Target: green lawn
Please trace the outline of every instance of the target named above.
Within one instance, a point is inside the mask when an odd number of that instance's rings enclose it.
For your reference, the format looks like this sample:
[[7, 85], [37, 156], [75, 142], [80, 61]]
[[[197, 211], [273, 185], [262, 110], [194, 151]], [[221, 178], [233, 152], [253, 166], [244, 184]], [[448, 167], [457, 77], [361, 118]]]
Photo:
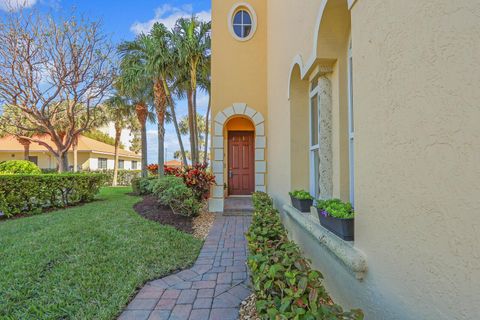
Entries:
[[121, 311], [138, 288], [148, 280], [163, 276], [174, 270], [192, 265], [201, 247], [201, 241], [167, 226], [146, 220], [136, 214], [132, 207], [140, 198], [126, 195], [130, 188], [104, 188], [99, 196], [99, 200], [85, 205], [36, 216], [0, 223], [0, 319], [114, 319]]

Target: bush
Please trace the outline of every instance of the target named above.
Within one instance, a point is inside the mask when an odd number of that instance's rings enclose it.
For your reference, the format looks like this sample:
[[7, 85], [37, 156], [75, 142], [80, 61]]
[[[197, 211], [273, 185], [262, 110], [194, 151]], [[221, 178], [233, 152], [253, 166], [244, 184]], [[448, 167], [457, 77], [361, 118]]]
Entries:
[[70, 206], [80, 203], [92, 201], [105, 181], [105, 175], [101, 174], [72, 174], [67, 174], [18, 175], [0, 175], [0, 211], [8, 217], [21, 213], [28, 214], [34, 214], [39, 213], [48, 208], [56, 208]]
[[331, 216], [336, 218], [345, 219], [349, 219], [354, 218], [354, 211], [352, 205], [348, 202], [344, 202], [339, 199], [330, 199], [328, 200], [317, 200], [316, 206], [321, 214], [325, 216]]
[[42, 172], [33, 162], [25, 160], [9, 160], [0, 163], [0, 173], [7, 174], [41, 174]]
[[288, 240], [286, 231], [282, 224], [278, 212], [272, 207], [272, 200], [267, 194], [256, 192], [253, 197], [255, 210], [252, 223], [247, 234], [249, 254], [247, 262], [251, 272], [252, 283], [257, 297], [256, 309], [262, 319], [363, 319], [363, 313], [359, 310], [353, 310], [345, 313], [340, 306], [334, 304], [323, 286], [321, 274], [311, 269], [307, 260], [302, 257], [300, 250], [296, 244]]
[[[119, 169], [118, 171], [117, 182], [117, 186], [128, 186], [132, 185], [132, 180], [135, 178], [140, 178], [141, 176], [141, 170], [131, 170]], [[111, 186], [113, 182], [113, 176], [114, 170], [112, 169], [107, 169], [109, 170], [105, 170], [97, 171], [106, 175], [106, 179], [105, 184], [109, 186]]]
[[[165, 167], [165, 176], [172, 176], [181, 177], [184, 181], [187, 186], [192, 189], [197, 199], [200, 201], [207, 199], [209, 194], [210, 188], [215, 182], [215, 176], [211, 173], [207, 171], [207, 164], [197, 164], [197, 165], [186, 167]], [[148, 166], [149, 173], [156, 175], [158, 171], [158, 164], [152, 164]]]
[[167, 176], [160, 179], [157, 178], [149, 180], [149, 185], [146, 189], [151, 193], [157, 196], [160, 203], [170, 207], [174, 213], [186, 216], [197, 216], [201, 208], [201, 202], [198, 201], [192, 189], [187, 187], [182, 178], [173, 176]]

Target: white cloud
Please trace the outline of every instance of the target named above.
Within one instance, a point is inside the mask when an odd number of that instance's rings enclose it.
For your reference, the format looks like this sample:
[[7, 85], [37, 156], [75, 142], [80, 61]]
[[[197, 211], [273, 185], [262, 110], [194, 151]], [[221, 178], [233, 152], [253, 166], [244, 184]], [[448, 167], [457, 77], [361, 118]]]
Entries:
[[151, 19], [145, 22], [135, 22], [130, 29], [134, 34], [148, 33], [151, 29], [154, 23], [158, 22], [163, 23], [166, 27], [170, 29], [174, 27], [175, 23], [179, 18], [186, 17], [191, 17], [194, 13], [200, 21], [211, 21], [211, 12], [207, 11], [193, 12], [193, 7], [190, 5], [185, 5], [181, 7], [175, 7], [168, 4], [164, 4], [164, 5], [156, 9], [154, 18]]
[[37, 1], [38, 0], [0, 0], [0, 10], [12, 12], [13, 11], [17, 11], [23, 8], [29, 8], [35, 5]]

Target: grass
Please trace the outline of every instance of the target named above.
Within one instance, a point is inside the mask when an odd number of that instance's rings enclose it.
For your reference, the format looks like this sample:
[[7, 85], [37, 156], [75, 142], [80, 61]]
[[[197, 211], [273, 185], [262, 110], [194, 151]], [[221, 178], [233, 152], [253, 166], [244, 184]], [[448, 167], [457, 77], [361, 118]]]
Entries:
[[149, 280], [163, 276], [175, 270], [189, 266], [195, 261], [202, 243], [191, 236], [167, 226], [143, 219], [131, 208], [140, 198], [126, 195], [130, 188], [103, 188], [99, 196], [99, 200], [82, 206], [57, 211], [47, 214], [14, 220], [0, 223], [0, 319], [113, 319], [120, 313], [136, 290]]

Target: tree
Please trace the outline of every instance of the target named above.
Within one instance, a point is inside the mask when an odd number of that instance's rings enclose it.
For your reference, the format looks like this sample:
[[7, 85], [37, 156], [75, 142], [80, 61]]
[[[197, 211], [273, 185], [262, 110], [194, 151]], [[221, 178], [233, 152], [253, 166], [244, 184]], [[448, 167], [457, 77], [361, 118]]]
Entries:
[[208, 104], [206, 113], [205, 118], [205, 128], [204, 133], [205, 133], [203, 157], [203, 163], [207, 163], [207, 162], [209, 135], [210, 114], [211, 108], [211, 58], [210, 56], [206, 59], [202, 61], [204, 62], [201, 66], [199, 72], [199, 84], [202, 89], [208, 94]]
[[199, 67], [204, 64], [210, 53], [210, 37], [211, 23], [200, 22], [195, 16], [190, 18], [180, 18], [176, 23], [174, 30], [174, 39], [176, 51], [181, 63], [185, 65], [188, 73], [189, 81], [189, 86], [186, 91], [188, 106], [188, 112], [190, 140], [192, 160], [192, 164], [199, 163], [198, 133], [196, 120], [197, 116], [196, 99], [198, 71]]
[[152, 99], [152, 88], [150, 84], [149, 79], [144, 71], [144, 68], [141, 62], [127, 54], [123, 53], [120, 63], [120, 72], [115, 82], [115, 87], [121, 95], [125, 96], [131, 106], [132, 105], [137, 118], [140, 129], [141, 139], [141, 165], [142, 177], [148, 177], [147, 162], [147, 135], [146, 126], [147, 120], [153, 121], [153, 115], [149, 109], [149, 103]]
[[[114, 67], [112, 61], [113, 49], [108, 38], [103, 34], [100, 23], [73, 16], [67, 19], [53, 17], [35, 12], [31, 13], [21, 11], [17, 13], [10, 12], [0, 24], [0, 98], [0, 103], [10, 105], [21, 112], [25, 117], [26, 123], [14, 120], [11, 125], [33, 134], [29, 135], [6, 129], [6, 133], [11, 134], [21, 139], [40, 144], [50, 151], [57, 160], [60, 172], [68, 170], [68, 160], [67, 153], [81, 133], [88, 130], [95, 121], [97, 107], [110, 89], [114, 72]], [[37, 135], [48, 135], [54, 146], [40, 139]]]
[[148, 35], [141, 34], [133, 41], [129, 41], [122, 43], [119, 49], [125, 58], [136, 62], [137, 67], [142, 68], [143, 77], [144, 75], [152, 85], [153, 99], [157, 119], [158, 141], [158, 168], [159, 177], [164, 176], [164, 152], [165, 120], [167, 115], [168, 97], [170, 95], [169, 80], [172, 76], [173, 66], [173, 56], [170, 43], [171, 36], [169, 30], [162, 24], [156, 22]]
[[113, 180], [112, 185], [115, 186], [117, 185], [118, 172], [118, 166], [120, 143], [121, 136], [122, 130], [126, 127], [131, 127], [133, 111], [132, 107], [125, 98], [117, 93], [108, 99], [105, 103], [105, 109], [106, 119], [114, 123], [115, 132], [114, 145], [114, 167]]
[[31, 141], [26, 139], [22, 138], [22, 136], [27, 136], [32, 137], [35, 132], [24, 130], [12, 124], [17, 123], [21, 123], [23, 127], [30, 125], [24, 114], [17, 108], [13, 107], [9, 105], [5, 105], [1, 110], [0, 125], [0, 136], [5, 136], [10, 134], [7, 133], [15, 133], [16, 140], [24, 147], [24, 160], [29, 160], [30, 150]]

